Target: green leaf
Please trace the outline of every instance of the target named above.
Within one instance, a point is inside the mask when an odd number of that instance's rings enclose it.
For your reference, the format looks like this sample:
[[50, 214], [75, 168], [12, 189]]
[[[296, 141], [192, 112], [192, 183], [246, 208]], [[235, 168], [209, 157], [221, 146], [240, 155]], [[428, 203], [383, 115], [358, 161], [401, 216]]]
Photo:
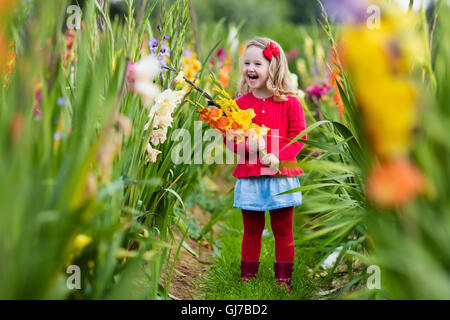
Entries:
[[[327, 123], [331, 123], [331, 121], [327, 120], [321, 120], [323, 121], [319, 121], [313, 124], [304, 130], [300, 133], [294, 138], [286, 145], [280, 150], [280, 151], [299, 140], [317, 127]], [[306, 140], [301, 140], [304, 141]]]

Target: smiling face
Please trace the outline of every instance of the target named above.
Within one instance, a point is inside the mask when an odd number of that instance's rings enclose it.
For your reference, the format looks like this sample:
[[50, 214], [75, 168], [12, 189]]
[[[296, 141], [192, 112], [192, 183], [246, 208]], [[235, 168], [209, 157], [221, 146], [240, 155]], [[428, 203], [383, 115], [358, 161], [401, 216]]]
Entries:
[[269, 66], [270, 62], [264, 57], [262, 49], [253, 45], [246, 49], [244, 55], [242, 73], [243, 71], [243, 77], [245, 80], [251, 91], [262, 89], [266, 88], [266, 83], [269, 76]]

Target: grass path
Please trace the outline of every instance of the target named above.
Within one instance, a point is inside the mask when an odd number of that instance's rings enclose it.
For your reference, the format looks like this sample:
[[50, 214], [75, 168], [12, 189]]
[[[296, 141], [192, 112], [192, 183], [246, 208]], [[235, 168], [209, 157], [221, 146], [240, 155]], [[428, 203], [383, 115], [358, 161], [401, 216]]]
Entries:
[[[290, 294], [276, 285], [274, 275], [273, 264], [275, 260], [274, 251], [274, 239], [270, 225], [270, 213], [266, 212], [266, 226], [263, 235], [258, 278], [247, 283], [238, 283], [240, 275], [241, 246], [243, 231], [242, 213], [239, 209], [231, 208], [225, 212], [215, 227], [215, 232], [210, 238], [215, 254], [213, 258], [214, 263], [196, 282], [199, 289], [198, 296], [202, 299], [218, 300], [223, 299], [241, 299], [256, 300], [267, 299], [271, 300], [288, 299], [294, 300], [313, 299], [332, 299], [338, 297], [340, 292], [351, 280], [357, 274], [349, 275], [346, 262], [341, 262], [333, 275], [321, 270], [313, 276], [311, 271], [319, 262], [322, 257], [299, 245], [296, 245], [293, 278], [293, 289]], [[233, 199], [233, 191], [235, 180], [223, 173], [215, 174], [205, 180], [207, 184], [202, 187], [203, 191], [195, 192], [195, 197], [191, 200], [203, 210], [211, 212], [218, 206], [227, 206], [232, 207]], [[304, 216], [297, 212], [301, 207], [294, 207], [294, 240], [299, 239], [306, 233], [304, 229]]]
[[[202, 277], [198, 278], [197, 282], [202, 299], [248, 299], [252, 300], [269, 299], [311, 299], [317, 290], [315, 283], [308, 276], [308, 267], [317, 262], [301, 248], [296, 247], [296, 255], [294, 263], [293, 284], [293, 291], [289, 294], [276, 285], [274, 277], [273, 264], [275, 260], [274, 253], [274, 240], [270, 225], [270, 214], [266, 211], [266, 226], [263, 237], [259, 272], [257, 279], [243, 284], [237, 282], [240, 276], [241, 245], [243, 230], [241, 210], [232, 208], [224, 214], [216, 226], [212, 241], [215, 254], [214, 263]], [[233, 196], [234, 178], [224, 178], [222, 173], [205, 180], [200, 186], [199, 192], [195, 192], [193, 197], [190, 201], [206, 211], [213, 211], [216, 206], [232, 206]], [[294, 238], [300, 237], [303, 231], [301, 217], [294, 212]]]
[[241, 246], [243, 225], [240, 210], [233, 209], [221, 224], [222, 230], [216, 242], [221, 247], [220, 254], [217, 258], [214, 266], [208, 270], [207, 275], [203, 282], [204, 294], [205, 299], [242, 299], [257, 300], [268, 299], [272, 300], [291, 299], [311, 299], [316, 290], [316, 286], [308, 277], [308, 265], [312, 262], [310, 258], [297, 248], [294, 264], [293, 281], [293, 289], [290, 294], [276, 285], [274, 277], [273, 264], [275, 260], [274, 255], [274, 242], [273, 235], [270, 229], [270, 215], [266, 213], [266, 228], [263, 236], [259, 270], [257, 279], [244, 283], [238, 283], [240, 272]]

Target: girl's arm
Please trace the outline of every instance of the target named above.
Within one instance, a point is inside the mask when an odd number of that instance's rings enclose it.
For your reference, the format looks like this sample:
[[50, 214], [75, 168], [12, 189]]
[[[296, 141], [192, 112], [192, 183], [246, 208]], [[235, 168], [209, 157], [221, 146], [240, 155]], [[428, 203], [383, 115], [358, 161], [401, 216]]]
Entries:
[[[284, 148], [289, 142], [304, 130], [306, 129], [306, 122], [304, 112], [301, 104], [298, 98], [294, 98], [296, 99], [291, 99], [290, 103], [288, 107], [288, 133], [287, 135], [289, 139], [284, 139], [284, 141], [280, 144], [280, 148], [273, 153], [278, 157], [280, 161], [283, 161], [295, 158], [304, 146], [304, 143], [300, 141], [297, 141], [288, 146], [289, 147]], [[304, 135], [301, 139], [306, 139], [308, 135]]]

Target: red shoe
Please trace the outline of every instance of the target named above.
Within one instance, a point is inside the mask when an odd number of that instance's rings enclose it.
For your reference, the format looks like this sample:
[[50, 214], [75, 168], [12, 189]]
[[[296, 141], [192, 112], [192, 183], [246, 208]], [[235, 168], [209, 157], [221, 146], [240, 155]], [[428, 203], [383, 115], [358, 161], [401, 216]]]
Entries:
[[241, 274], [240, 281], [242, 282], [246, 282], [252, 279], [256, 278], [256, 274], [257, 274], [259, 266], [259, 262], [250, 262], [242, 260], [241, 261]]
[[275, 262], [274, 264], [275, 276], [277, 283], [277, 285], [283, 288], [287, 288], [286, 289], [290, 294], [292, 287], [292, 281], [293, 263], [281, 262]]

